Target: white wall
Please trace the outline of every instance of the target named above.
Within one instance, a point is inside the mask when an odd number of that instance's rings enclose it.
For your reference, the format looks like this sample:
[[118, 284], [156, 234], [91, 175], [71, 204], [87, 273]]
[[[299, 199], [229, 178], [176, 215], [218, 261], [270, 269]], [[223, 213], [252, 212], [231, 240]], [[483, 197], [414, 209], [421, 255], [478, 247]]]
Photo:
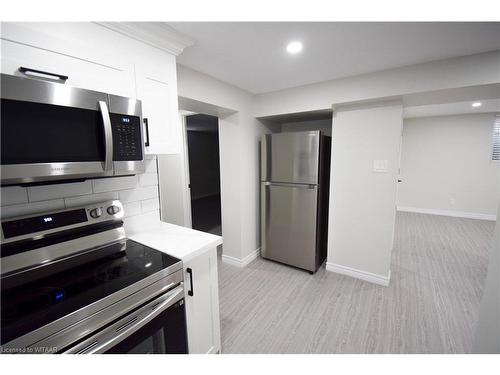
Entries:
[[162, 221], [178, 225], [185, 226], [189, 225], [186, 219], [185, 211], [188, 206], [184, 198], [186, 184], [184, 166], [184, 158], [182, 154], [165, 154], [163, 155], [158, 155], [158, 169], [160, 189], [161, 215]]
[[254, 110], [255, 117], [262, 117], [283, 114], [327, 109], [331, 109], [332, 104], [386, 98], [408, 94], [461, 87], [500, 83], [500, 51], [486, 53], [407, 66], [389, 70], [302, 86], [284, 90], [257, 95]]
[[[231, 109], [233, 114], [219, 115], [219, 141], [221, 176], [222, 221], [222, 234], [224, 239], [223, 252], [223, 257], [239, 262], [249, 255], [253, 253], [260, 247], [259, 218], [259, 142], [260, 136], [269, 130], [252, 116], [253, 95], [240, 89], [178, 64], [178, 90], [179, 96], [210, 105], [224, 113], [229, 113]], [[191, 108], [180, 108], [187, 110]]]
[[[479, 314], [479, 320], [477, 325], [473, 350], [474, 353], [483, 353], [500, 354], [500, 221], [497, 221], [490, 251], [490, 258], [487, 277]], [[497, 216], [500, 217], [500, 203], [497, 210]]]
[[313, 120], [293, 122], [285, 123], [281, 124], [281, 131], [284, 132], [304, 131], [311, 130], [320, 130], [326, 135], [331, 136], [332, 132], [332, 119], [324, 119], [322, 120]]
[[[382, 284], [389, 283], [391, 254], [392, 250], [396, 208], [397, 178], [398, 173], [402, 122], [402, 106], [397, 104], [389, 106], [349, 110], [337, 112], [334, 116], [333, 124], [331, 174], [327, 269]], [[373, 160], [387, 160], [387, 172], [383, 173], [373, 171]]]
[[490, 113], [405, 119], [403, 127], [403, 137], [401, 161], [401, 178], [403, 182], [399, 185], [398, 200], [398, 207], [405, 209], [428, 209], [448, 211], [450, 215], [463, 213], [495, 216], [500, 186], [500, 163], [491, 161], [493, 127], [495, 115]]

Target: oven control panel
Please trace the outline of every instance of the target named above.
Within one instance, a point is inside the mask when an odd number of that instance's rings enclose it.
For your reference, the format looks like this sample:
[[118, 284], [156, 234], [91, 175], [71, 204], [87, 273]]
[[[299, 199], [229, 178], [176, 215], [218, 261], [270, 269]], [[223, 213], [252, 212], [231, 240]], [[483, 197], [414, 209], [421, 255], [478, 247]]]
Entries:
[[88, 209], [88, 212], [91, 218], [95, 219], [99, 218], [105, 213], [110, 216], [114, 216], [118, 214], [122, 211], [122, 207], [119, 206], [115, 204], [106, 207], [102, 206], [100, 206], [93, 208]]
[[71, 208], [67, 209], [22, 216], [3, 220], [1, 224], [2, 236], [2, 242], [10, 242], [39, 235], [43, 233], [53, 233], [101, 222], [121, 220], [124, 214], [121, 202], [116, 200], [92, 204], [87, 206]]
[[128, 161], [143, 160], [142, 127], [140, 117], [110, 113], [110, 115], [113, 137], [113, 161]]
[[113, 204], [107, 205], [108, 204], [101, 205], [94, 207], [87, 208], [88, 215], [89, 215], [91, 219], [97, 219], [108, 216], [112, 217], [119, 216], [117, 215], [123, 216], [123, 209], [121, 205], [122, 204], [118, 204], [114, 203]]

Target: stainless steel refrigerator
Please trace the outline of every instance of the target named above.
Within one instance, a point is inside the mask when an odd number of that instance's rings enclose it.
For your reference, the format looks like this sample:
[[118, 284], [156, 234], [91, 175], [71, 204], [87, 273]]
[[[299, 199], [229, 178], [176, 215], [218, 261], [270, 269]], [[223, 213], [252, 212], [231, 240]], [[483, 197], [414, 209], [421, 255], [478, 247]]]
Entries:
[[297, 132], [269, 134], [262, 137], [261, 146], [261, 253], [262, 257], [306, 270], [314, 274], [326, 257], [328, 214], [330, 157], [330, 138], [319, 131]]

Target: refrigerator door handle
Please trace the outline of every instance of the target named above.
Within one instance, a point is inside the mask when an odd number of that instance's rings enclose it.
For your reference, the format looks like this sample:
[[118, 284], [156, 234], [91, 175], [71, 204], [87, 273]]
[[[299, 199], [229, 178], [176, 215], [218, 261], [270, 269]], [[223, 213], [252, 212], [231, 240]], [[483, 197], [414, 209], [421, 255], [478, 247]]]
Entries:
[[301, 188], [312, 189], [316, 189], [318, 185], [314, 184], [306, 184], [292, 183], [272, 182], [264, 182], [264, 185], [267, 186], [275, 186], [290, 187]]

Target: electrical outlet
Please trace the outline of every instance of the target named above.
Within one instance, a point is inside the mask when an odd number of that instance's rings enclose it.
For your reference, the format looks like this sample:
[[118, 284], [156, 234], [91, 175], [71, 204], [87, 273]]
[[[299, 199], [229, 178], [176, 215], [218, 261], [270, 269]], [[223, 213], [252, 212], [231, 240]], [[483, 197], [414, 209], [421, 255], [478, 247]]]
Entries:
[[373, 163], [373, 171], [375, 172], [384, 173], [388, 172], [388, 160], [374, 160]]

